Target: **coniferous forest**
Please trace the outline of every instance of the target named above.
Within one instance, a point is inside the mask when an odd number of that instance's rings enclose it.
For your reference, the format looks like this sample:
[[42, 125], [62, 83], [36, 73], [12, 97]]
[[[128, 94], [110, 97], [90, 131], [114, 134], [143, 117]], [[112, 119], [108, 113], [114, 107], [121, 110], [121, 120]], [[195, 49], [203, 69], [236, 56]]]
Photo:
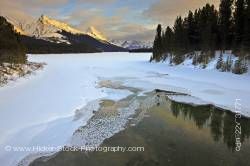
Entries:
[[12, 25], [9, 23], [7, 21], [4, 17], [0, 16], [0, 64], [5, 63], [11, 63], [21, 64], [25, 63], [27, 59], [25, 47], [21, 44], [20, 39], [20, 35], [15, 32], [14, 29], [13, 25]]
[[[168, 27], [164, 30], [160, 24], [157, 26], [155, 39], [153, 46], [153, 55], [150, 60], [155, 62], [163, 61], [167, 58], [170, 58], [170, 63], [179, 64], [183, 62], [186, 56], [193, 56], [193, 66], [202, 62], [205, 66], [211, 58], [214, 58], [216, 49], [221, 51], [221, 55], [218, 60], [216, 67], [222, 71], [231, 71], [237, 74], [241, 74], [247, 72], [247, 67], [246, 60], [250, 52], [250, 0], [221, 0], [221, 2], [218, 11], [214, 5], [207, 4], [203, 7], [194, 11], [195, 12], [189, 11], [186, 17], [182, 18], [180, 15], [176, 19], [173, 27]], [[238, 56], [238, 60], [233, 64], [231, 59], [229, 56], [226, 61], [222, 60], [222, 53], [227, 50], [231, 50], [235, 56]], [[201, 53], [196, 54], [197, 50]]]

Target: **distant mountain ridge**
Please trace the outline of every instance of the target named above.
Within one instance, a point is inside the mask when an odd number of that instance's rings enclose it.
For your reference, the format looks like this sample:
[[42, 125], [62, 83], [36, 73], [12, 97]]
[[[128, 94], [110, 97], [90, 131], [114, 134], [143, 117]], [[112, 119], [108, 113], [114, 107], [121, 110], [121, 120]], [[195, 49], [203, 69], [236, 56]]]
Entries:
[[149, 41], [145, 41], [129, 40], [111, 40], [110, 42], [116, 45], [130, 50], [143, 49], [148, 49], [152, 48], [153, 43]]

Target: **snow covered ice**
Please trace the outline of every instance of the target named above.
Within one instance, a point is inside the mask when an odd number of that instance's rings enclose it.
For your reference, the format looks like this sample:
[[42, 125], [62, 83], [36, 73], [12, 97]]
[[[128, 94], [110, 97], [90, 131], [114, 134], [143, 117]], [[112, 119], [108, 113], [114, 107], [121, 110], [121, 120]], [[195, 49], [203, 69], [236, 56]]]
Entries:
[[[249, 73], [242, 75], [237, 75], [230, 73], [223, 73], [212, 69], [206, 69], [192, 68], [184, 65], [174, 66], [169, 66], [164, 63], [149, 63], [150, 53], [140, 53], [136, 54], [126, 53], [97, 53], [93, 54], [66, 54], [56, 55], [52, 54], [44, 55], [29, 55], [29, 60], [36, 62], [44, 62], [47, 64], [44, 69], [29, 77], [20, 79], [5, 86], [0, 88], [0, 159], [3, 165], [15, 165], [30, 152], [6, 152], [4, 149], [5, 145], [18, 146], [48, 145], [53, 146], [63, 145], [67, 144], [74, 131], [81, 125], [86, 124], [89, 119], [93, 116], [93, 110], [98, 108], [98, 99], [107, 99], [118, 100], [132, 94], [126, 90], [105, 88], [98, 86], [98, 82], [102, 80], [108, 80], [119, 81], [125, 86], [137, 88], [142, 90], [142, 94], [157, 89], [186, 93], [192, 96], [189, 102], [200, 104], [206, 103], [213, 104], [220, 107], [235, 111], [235, 103], [236, 99], [240, 99], [241, 107], [241, 113], [246, 116], [250, 117], [250, 85], [249, 87], [250, 77]], [[75, 115], [77, 111], [90, 103], [91, 109], [86, 109], [80, 119], [75, 120]], [[189, 101], [184, 97], [175, 97], [179, 101]]]

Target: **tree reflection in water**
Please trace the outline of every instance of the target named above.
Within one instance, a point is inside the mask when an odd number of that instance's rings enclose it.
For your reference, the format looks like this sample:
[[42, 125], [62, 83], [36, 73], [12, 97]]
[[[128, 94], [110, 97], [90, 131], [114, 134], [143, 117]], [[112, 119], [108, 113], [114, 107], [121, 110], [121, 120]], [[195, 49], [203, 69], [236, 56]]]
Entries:
[[[185, 119], [187, 118], [195, 122], [196, 126], [200, 129], [204, 127], [206, 127], [210, 128], [210, 131], [213, 137], [213, 140], [217, 142], [222, 140], [227, 146], [230, 150], [235, 151], [235, 145], [236, 141], [235, 134], [235, 125], [236, 127], [235, 118], [235, 114], [231, 112], [224, 110], [219, 109], [215, 107], [212, 105], [196, 106], [188, 104], [171, 101], [171, 110], [173, 114], [176, 118], [181, 117]], [[244, 117], [241, 117], [238, 121], [240, 124], [241, 129], [240, 140], [243, 145], [244, 141], [250, 137], [250, 120]]]

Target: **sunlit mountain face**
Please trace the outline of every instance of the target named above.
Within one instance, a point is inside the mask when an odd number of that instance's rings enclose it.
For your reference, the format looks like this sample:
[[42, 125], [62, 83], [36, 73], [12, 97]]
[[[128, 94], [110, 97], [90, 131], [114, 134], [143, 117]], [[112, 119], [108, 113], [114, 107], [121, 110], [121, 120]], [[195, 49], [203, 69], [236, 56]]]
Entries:
[[12, 19], [8, 18], [7, 19], [9, 22], [13, 24], [15, 31], [23, 35], [32, 36], [33, 36], [44, 39], [55, 38], [60, 42], [61, 40], [61, 42], [65, 41], [63, 36], [61, 34], [62, 31], [68, 32], [75, 35], [88, 35], [98, 40], [108, 41], [107, 40], [105, 36], [100, 32], [94, 27], [93, 26], [89, 27], [86, 31], [83, 31], [79, 30], [68, 24], [49, 17], [44, 15], [41, 15], [37, 20], [29, 22], [30, 23], [22, 23]]
[[98, 39], [105, 41], [109, 41], [108, 40], [100, 31], [98, 31], [95, 27], [91, 26], [87, 29], [86, 33], [91, 36]]

